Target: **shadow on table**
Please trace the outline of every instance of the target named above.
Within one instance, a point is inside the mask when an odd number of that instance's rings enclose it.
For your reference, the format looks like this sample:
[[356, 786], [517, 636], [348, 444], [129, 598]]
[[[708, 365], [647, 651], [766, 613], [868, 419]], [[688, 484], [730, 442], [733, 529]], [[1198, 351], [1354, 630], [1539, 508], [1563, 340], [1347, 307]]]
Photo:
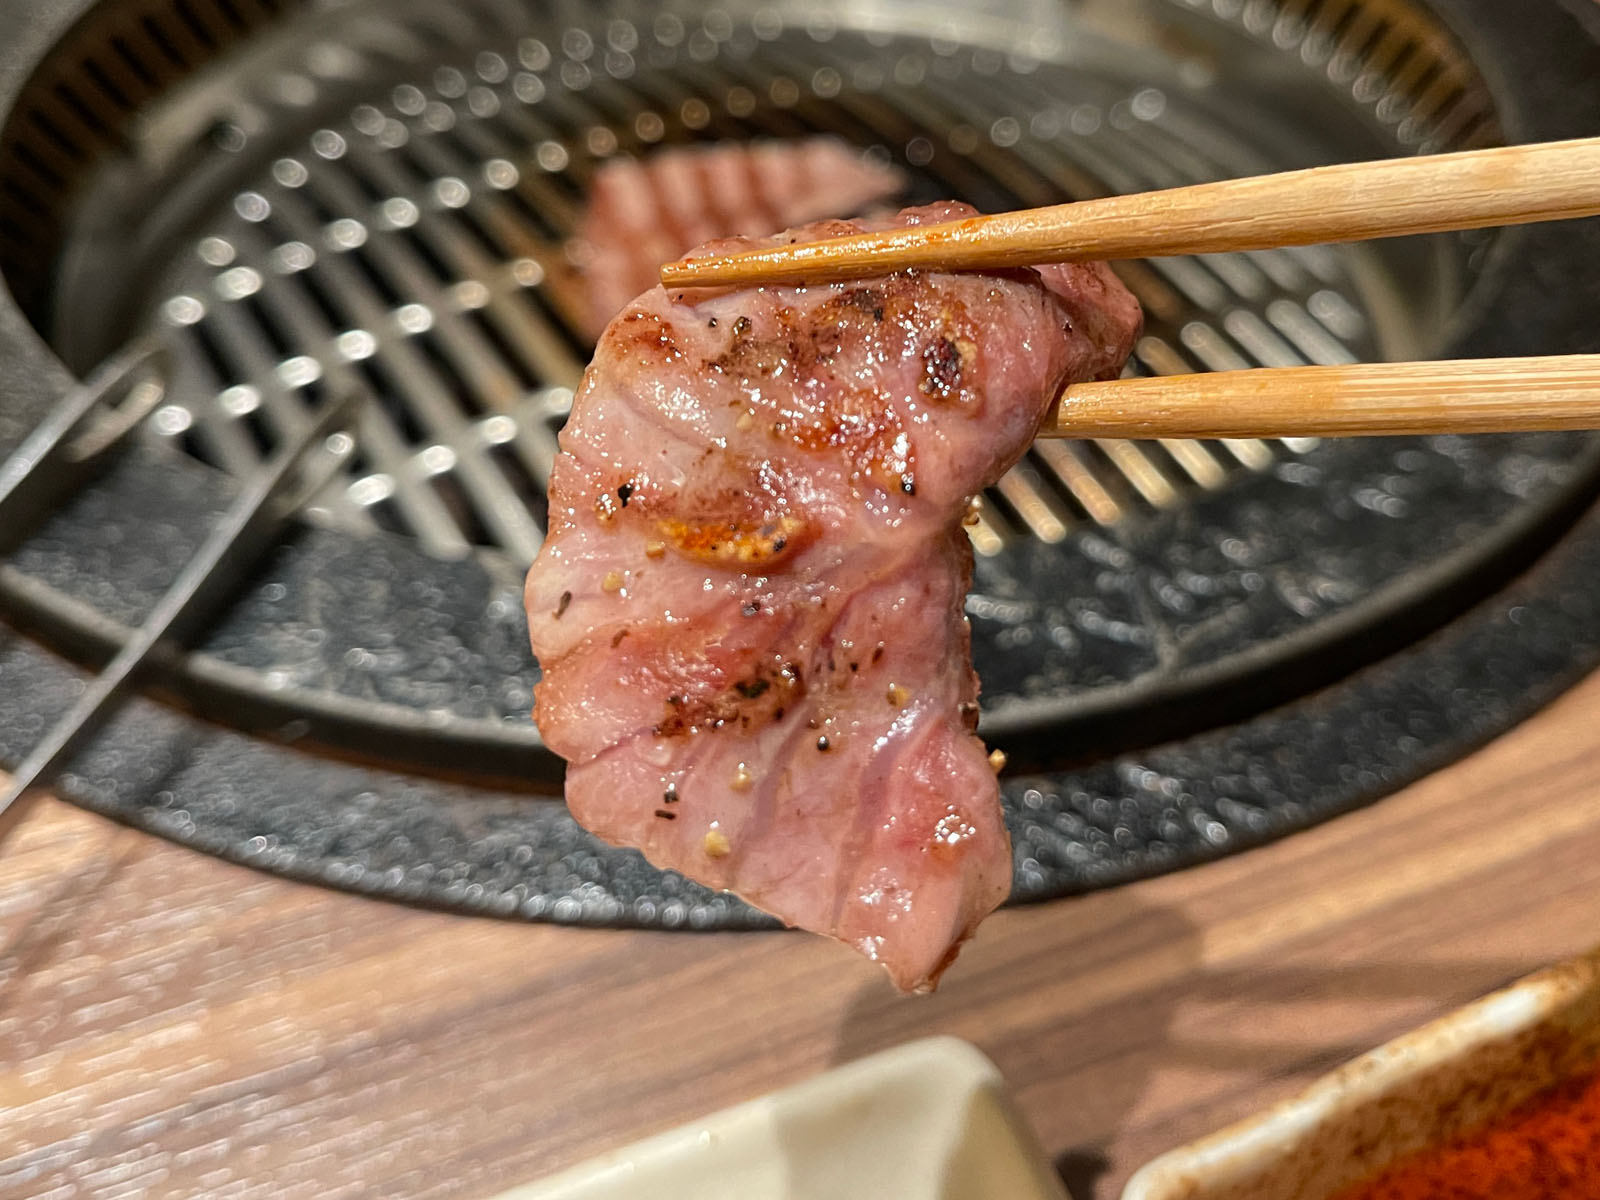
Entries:
[[1063, 1123], [1083, 1139], [1056, 1155], [1056, 1164], [1075, 1200], [1092, 1200], [1108, 1164], [1104, 1149], [1145, 1089], [1150, 1071], [1161, 1063], [1172, 1012], [1183, 993], [1172, 981], [1193, 977], [1200, 960], [1199, 934], [1182, 914], [1142, 902], [1125, 889], [997, 913], [929, 998], [904, 998], [883, 982], [860, 990], [839, 1028], [834, 1061], [843, 1062], [922, 1036], [946, 1032], [973, 1042], [998, 1065], [1013, 1093], [1048, 1093], [1047, 1105], [1071, 1108]]
[[[1323, 1022], [1326, 1006], [1394, 1007], [1397, 1014], [1421, 1006], [1440, 1014], [1538, 968], [1535, 962], [1398, 960], [1333, 964], [1288, 961], [1208, 968], [1202, 964], [1200, 931], [1181, 913], [1140, 901], [1135, 890], [1123, 889], [999, 913], [958, 961], [933, 997], [904, 998], [882, 981], [861, 988], [839, 1025], [834, 1062], [843, 1062], [920, 1037], [946, 1032], [975, 1043], [999, 1066], [1013, 1093], [1023, 1097], [1049, 1147], [1056, 1151], [1054, 1164], [1075, 1200], [1112, 1200], [1108, 1146], [1126, 1125], [1157, 1070], [1192, 1069], [1197, 1075], [1234, 1073], [1257, 1081], [1315, 1077], [1387, 1040], [1358, 1041]], [[1396, 1033], [1427, 1019], [1398, 1015]], [[1183, 1029], [1173, 1029], [1179, 1006], [1190, 1008]], [[1194, 1020], [1195, 1006], [1217, 1012], [1214, 1020]]]

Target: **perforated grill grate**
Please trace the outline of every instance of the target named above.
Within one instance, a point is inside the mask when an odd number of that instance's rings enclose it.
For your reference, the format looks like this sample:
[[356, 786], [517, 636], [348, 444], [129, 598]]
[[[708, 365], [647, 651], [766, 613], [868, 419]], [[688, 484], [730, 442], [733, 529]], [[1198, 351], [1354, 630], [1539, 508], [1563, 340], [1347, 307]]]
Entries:
[[[64, 795], [121, 820], [260, 868], [414, 902], [548, 920], [730, 929], [763, 918], [582, 833], [554, 798], [561, 770], [528, 721], [533, 676], [510, 558], [527, 558], [542, 522], [541, 473], [586, 346], [570, 332], [576, 293], [564, 246], [592, 174], [607, 159], [692, 140], [827, 133], [901, 164], [912, 201], [954, 194], [991, 208], [1195, 179], [1499, 140], [1472, 66], [1404, 0], [795, 0], [789, 7], [591, 5], [573, 0], [317, 0], [245, 36], [239, 26], [123, 104], [101, 90], [103, 135], [80, 129], [58, 84], [85, 103], [112, 36], [143, 12], [181, 21], [173, 0], [11, 0], [22, 15], [6, 78], [26, 78], [0, 133], [0, 268], [49, 348], [79, 374], [146, 322], [161, 321], [182, 346], [182, 371], [150, 436], [21, 547], [2, 578], [6, 617], [37, 635], [6, 643], [0, 753], [14, 761], [79, 685], [60, 653], [109, 653], [224, 502], [227, 481], [179, 450], [241, 470], [344, 378], [384, 396], [362, 433], [365, 465], [324, 500], [329, 527], [292, 537], [162, 684], [208, 721], [138, 698], [61, 782]], [[1060, 895], [1159, 873], [1259, 843], [1364, 803], [1501, 732], [1593, 664], [1595, 521], [1561, 533], [1593, 496], [1600, 462], [1582, 435], [1327, 441], [1310, 451], [1257, 443], [1044, 445], [991, 496], [968, 611], [985, 696], [984, 734], [1011, 755], [1003, 790], [1020, 898]], [[1600, 248], [1583, 228], [1536, 227], [1506, 238], [1440, 237], [1333, 250], [1129, 266], [1153, 319], [1135, 370], [1162, 371], [1379, 355], [1566, 353], [1593, 347], [1583, 300]], [[1473, 35], [1516, 137], [1573, 137], [1595, 122], [1594, 49], [1557, 1], [1415, 0]], [[11, 371], [0, 436], [12, 440], [60, 394], [60, 377], [0, 296], [0, 359]], [[44, 46], [69, 7], [87, 14], [65, 42]], [[438, 559], [476, 543], [503, 548], [463, 561]]]
[[[908, 172], [910, 202], [955, 195], [991, 210], [1216, 179], [1285, 165], [1208, 98], [1203, 57], [1184, 63], [1174, 88], [1140, 86], [1044, 29], [1002, 48], [941, 31], [931, 36], [841, 28], [819, 8], [795, 24], [773, 8], [678, 15], [481, 8], [411, 13], [390, 7], [379, 27], [360, 14], [299, 65], [270, 75], [247, 120], [222, 120], [208, 133], [214, 149], [240, 163], [245, 179], [156, 283], [152, 300], [181, 346], [173, 400], [151, 427], [209, 463], [243, 474], [302, 422], [329, 384], [358, 383], [381, 400], [364, 415], [352, 475], [322, 501], [327, 517], [347, 526], [407, 533], [441, 556], [485, 545], [527, 562], [540, 545], [545, 483], [558, 429], [590, 348], [580, 333], [581, 283], [565, 253], [595, 169], [610, 157], [703, 140], [835, 136]], [[1128, 264], [1121, 270], [1149, 314], [1131, 372], [1164, 373], [1380, 357], [1402, 333], [1381, 337], [1358, 259], [1317, 248]], [[1322, 69], [1330, 85], [1350, 93], [1400, 152], [1469, 146], [1496, 138], [1488, 103], [1452, 47], [1408, 7], [1350, 0], [1213, 0], [1215, 14]], [[1236, 472], [1268, 469], [1306, 447], [1299, 442], [1042, 443], [990, 492], [972, 536], [979, 553], [996, 554], [1019, 538], [1059, 541], [1081, 523], [1107, 524], [1224, 486]], [[28, 212], [46, 209], [56, 167], [52, 119], [36, 106], [11, 157], [31, 174]], [[338, 118], [284, 142], [310, 111]], [[423, 72], [411, 64], [419, 46], [426, 61], [462, 64]]]

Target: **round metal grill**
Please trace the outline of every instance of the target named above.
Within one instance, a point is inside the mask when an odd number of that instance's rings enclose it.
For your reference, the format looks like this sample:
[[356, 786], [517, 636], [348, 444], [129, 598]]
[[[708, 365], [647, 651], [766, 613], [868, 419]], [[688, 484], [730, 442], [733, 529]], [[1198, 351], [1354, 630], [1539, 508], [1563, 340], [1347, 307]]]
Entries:
[[[34, 333], [78, 372], [152, 324], [177, 348], [178, 372], [146, 438], [0, 563], [0, 606], [39, 639], [0, 638], [0, 758], [15, 760], [73, 694], [71, 654], [96, 657], [125, 639], [243, 474], [346, 384], [370, 392], [358, 468], [319, 499], [318, 526], [290, 538], [198, 646], [156, 679], [209, 722], [139, 698], [61, 780], [65, 795], [143, 827], [268, 869], [400, 898], [536, 918], [700, 927], [758, 924], [763, 918], [584, 835], [557, 800], [560, 769], [528, 719], [533, 675], [517, 593], [521, 566], [537, 549], [553, 440], [590, 347], [577, 332], [585, 282], [568, 245], [603, 164], [687, 143], [831, 137], [904, 173], [906, 204], [954, 195], [990, 210], [1335, 161], [1484, 144], [1587, 133], [1599, 55], [1558, 1], [1430, 0], [1383, 0], [961, 0], [595, 5], [537, 0], [16, 0], [18, 37], [0, 46], [0, 268], [21, 312], [0, 294], [0, 446], [10, 446], [56, 401], [63, 376]], [[969, 611], [985, 703], [983, 732], [1012, 756], [1003, 791], [1021, 897], [1044, 897], [1166, 870], [1286, 833], [1370, 799], [1503, 729], [1596, 660], [1593, 518], [1566, 532], [1600, 487], [1600, 447], [1581, 435], [1379, 441], [1054, 444], [1037, 449], [987, 497]], [[1584, 297], [1600, 264], [1600, 239], [1557, 228], [1123, 266], [1151, 321], [1131, 370], [1156, 372], [1467, 353], [1561, 353], [1595, 348]]]
[[[352, 529], [403, 532], [442, 557], [490, 546], [525, 564], [538, 552], [554, 438], [590, 349], [579, 330], [583, 282], [568, 249], [591, 176], [607, 159], [687, 142], [833, 136], [906, 171], [906, 202], [956, 195], [989, 210], [1184, 184], [1277, 168], [1341, 151], [1358, 131], [1331, 127], [1324, 144], [1287, 144], [1202, 53], [1178, 58], [1171, 88], [1151, 84], [1149, 67], [1108, 35], [1136, 10], [1103, 4], [1072, 24], [895, 27], [884, 10], [844, 28], [825, 8], [702, 9], [691, 17], [624, 6], [523, 22], [538, 31], [511, 37], [496, 10], [397, 13], [391, 4], [381, 16], [358, 10], [290, 64], [256, 72], [259, 93], [206, 132], [243, 186], [217, 192], [184, 222], [201, 231], [115, 305], [121, 312], [155, 314], [179, 333], [175, 399], [151, 426], [206, 462], [244, 475], [303, 421], [329, 383], [357, 382], [381, 401], [363, 419], [352, 473], [321, 504], [327, 518]], [[1335, 362], [1428, 352], [1469, 267], [1466, 257], [1310, 249], [1127, 264], [1123, 272], [1150, 317], [1130, 372], [1155, 373]], [[1298, 52], [1329, 84], [1359, 101], [1371, 153], [1462, 147], [1494, 138], [1490, 104], [1449, 44], [1410, 10], [1377, 5], [1216, 2], [1215, 12], [1278, 53]], [[990, 492], [971, 538], [990, 557], [1021, 539], [1061, 542], [1073, 528], [1163, 509], [1308, 449], [1313, 442], [1043, 442]], [[57, 303], [56, 341], [84, 359], [104, 350], [105, 263], [89, 253], [66, 278]], [[446, 65], [418, 74], [408, 60], [418, 38]], [[120, 219], [126, 202], [120, 188], [89, 198]], [[185, 96], [165, 118], [181, 123]]]

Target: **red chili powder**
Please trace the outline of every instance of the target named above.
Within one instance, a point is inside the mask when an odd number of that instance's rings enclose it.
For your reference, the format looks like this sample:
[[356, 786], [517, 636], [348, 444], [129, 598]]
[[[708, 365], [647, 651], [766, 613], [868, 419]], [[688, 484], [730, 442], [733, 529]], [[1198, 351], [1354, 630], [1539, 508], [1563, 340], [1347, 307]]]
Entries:
[[1539, 1096], [1521, 1108], [1456, 1141], [1406, 1157], [1371, 1180], [1340, 1194], [1336, 1200], [1600, 1200], [1600, 1075], [1575, 1078]]

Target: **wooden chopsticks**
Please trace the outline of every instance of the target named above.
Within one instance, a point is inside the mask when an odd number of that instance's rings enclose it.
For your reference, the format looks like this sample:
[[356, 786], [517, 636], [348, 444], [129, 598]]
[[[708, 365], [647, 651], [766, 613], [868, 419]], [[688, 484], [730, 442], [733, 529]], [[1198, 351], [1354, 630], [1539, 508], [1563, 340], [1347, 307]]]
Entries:
[[[868, 277], [908, 268], [991, 269], [1055, 262], [1221, 252], [1334, 242], [1600, 215], [1600, 137], [1335, 166], [1096, 200], [728, 255], [685, 259], [661, 267], [661, 280], [668, 287], [820, 282]], [[1600, 428], [1600, 355], [1565, 356], [1249, 370], [1077, 384], [1067, 388], [1039, 436], [1120, 438], [1273, 437], [1502, 432]]]
[[1260, 369], [1082, 383], [1068, 387], [1039, 433], [1040, 437], [1109, 438], [1232, 438], [1482, 433], [1600, 428], [1600, 355], [1561, 356]]
[[1600, 137], [1324, 167], [970, 218], [966, 220], [674, 262], [661, 267], [661, 281], [668, 287], [803, 283], [861, 278], [909, 268], [991, 269], [1057, 262], [1208, 253], [1347, 241], [1600, 215]]

